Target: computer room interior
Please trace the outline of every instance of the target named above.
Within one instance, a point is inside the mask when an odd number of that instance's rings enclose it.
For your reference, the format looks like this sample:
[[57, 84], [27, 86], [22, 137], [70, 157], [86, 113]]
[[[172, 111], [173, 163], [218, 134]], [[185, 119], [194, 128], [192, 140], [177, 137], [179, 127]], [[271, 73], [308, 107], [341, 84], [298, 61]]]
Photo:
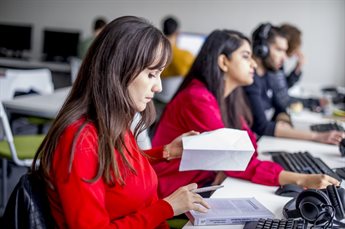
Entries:
[[[181, 31], [207, 34], [217, 28], [236, 29], [249, 36], [255, 27], [261, 22], [270, 22], [277, 25], [286, 22], [299, 26], [303, 33], [303, 48], [307, 61], [303, 70], [303, 76], [298, 85], [303, 90], [316, 90], [326, 86], [345, 86], [345, 57], [344, 53], [345, 39], [345, 2], [341, 0], [320, 0], [316, 1], [310, 0], [293, 1], [289, 0], [261, 0], [257, 1], [247, 0], [235, 0], [225, 1], [221, 0], [209, 1], [188, 0], [184, 1], [172, 0], [158, 1], [154, 0], [112, 1], [90, 1], [82, 2], [78, 0], [66, 1], [43, 1], [29, 0], [25, 1], [13, 0], [2, 0], [0, 4], [0, 24], [23, 24], [32, 26], [32, 33], [31, 50], [25, 53], [25, 57], [30, 60], [40, 61], [42, 57], [43, 41], [43, 31], [47, 28], [80, 31], [80, 38], [85, 38], [91, 34], [91, 25], [94, 18], [102, 16], [110, 20], [123, 15], [132, 15], [144, 17], [158, 27], [165, 16], [172, 15], [179, 19], [181, 26]], [[60, 77], [56, 72], [54, 82], [56, 88], [70, 85], [70, 79], [65, 76]], [[9, 193], [16, 183], [19, 177], [25, 170], [15, 168], [12, 173], [9, 188]], [[35, 131], [33, 127], [23, 129], [18, 125], [18, 130], [28, 133]], [[160, 103], [158, 107], [158, 114], [164, 105]]]

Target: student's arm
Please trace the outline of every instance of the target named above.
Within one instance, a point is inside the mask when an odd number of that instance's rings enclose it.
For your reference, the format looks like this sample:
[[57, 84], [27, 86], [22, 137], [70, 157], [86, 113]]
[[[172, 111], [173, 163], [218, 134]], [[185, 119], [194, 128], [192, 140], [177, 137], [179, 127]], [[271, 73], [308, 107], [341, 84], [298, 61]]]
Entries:
[[256, 139], [254, 134], [247, 125], [243, 119], [242, 124], [244, 130], [246, 130], [252, 142], [255, 149], [254, 155], [252, 157], [245, 171], [241, 172], [233, 171], [226, 171], [225, 174], [229, 176], [243, 179], [250, 180], [255, 183], [266, 185], [279, 185], [279, 177], [283, 169], [281, 166], [276, 163], [268, 161], [262, 161], [257, 158], [258, 154], [257, 149]]
[[287, 81], [288, 88], [290, 88], [295, 85], [296, 82], [298, 82], [302, 74], [301, 69], [299, 69], [295, 68], [294, 70], [290, 72], [290, 74], [286, 77], [286, 81]]
[[295, 54], [297, 58], [297, 63], [295, 69], [291, 72], [287, 78], [287, 83], [289, 88], [293, 86], [300, 78], [302, 73], [302, 68], [305, 62], [305, 58], [303, 52], [301, 50], [297, 50], [297, 52]]
[[304, 131], [295, 129], [288, 124], [284, 122], [277, 122], [274, 134], [274, 136], [278, 137], [282, 137], [295, 139], [306, 140], [314, 141], [322, 143], [333, 144], [338, 145], [341, 139], [343, 138], [344, 134], [343, 132], [337, 131], [320, 132]]
[[279, 182], [281, 185], [290, 184], [294, 184], [307, 188], [320, 189], [325, 188], [329, 185], [334, 185], [338, 186], [340, 184], [339, 181], [334, 178], [324, 174], [304, 174], [287, 171], [282, 171], [279, 176]]

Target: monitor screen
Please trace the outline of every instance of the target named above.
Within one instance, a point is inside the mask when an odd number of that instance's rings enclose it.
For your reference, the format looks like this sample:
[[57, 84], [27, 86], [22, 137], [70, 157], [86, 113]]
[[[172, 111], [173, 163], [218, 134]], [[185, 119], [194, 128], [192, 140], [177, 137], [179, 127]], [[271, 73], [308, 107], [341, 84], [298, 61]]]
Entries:
[[69, 57], [77, 56], [79, 38], [80, 32], [62, 31], [51, 30], [45, 29], [43, 32], [43, 46], [44, 60], [51, 61], [60, 61], [64, 62], [68, 61]]
[[206, 38], [206, 35], [197, 33], [192, 33], [182, 32], [178, 35], [177, 42], [177, 46], [182, 49], [190, 51], [195, 57], [198, 53]]
[[31, 40], [32, 26], [28, 25], [6, 24], [0, 24], [0, 48], [3, 49], [17, 51], [30, 50], [31, 48]]

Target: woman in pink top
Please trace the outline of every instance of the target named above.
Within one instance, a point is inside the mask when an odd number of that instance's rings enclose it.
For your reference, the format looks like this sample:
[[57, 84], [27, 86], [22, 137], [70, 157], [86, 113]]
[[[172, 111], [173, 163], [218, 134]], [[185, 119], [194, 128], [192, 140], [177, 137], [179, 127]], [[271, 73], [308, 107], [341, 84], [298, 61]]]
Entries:
[[[160, 145], [168, 143], [177, 136], [189, 130], [195, 130], [201, 132], [227, 127], [247, 130], [256, 149], [256, 137], [247, 125], [252, 123], [252, 115], [242, 92], [241, 86], [253, 83], [253, 76], [256, 64], [252, 57], [252, 52], [249, 40], [239, 32], [224, 30], [216, 30], [209, 35], [183, 83], [172, 100], [167, 106], [157, 127], [153, 140], [153, 145]], [[330, 184], [338, 184], [337, 180], [326, 175], [307, 175], [284, 171], [278, 164], [268, 161], [261, 161], [257, 159], [257, 152], [255, 152], [246, 170], [242, 172], [226, 171], [222, 172], [202, 171], [192, 171], [178, 172], [180, 158], [166, 162], [159, 162], [153, 166], [159, 177], [159, 195], [163, 197], [170, 194], [178, 187], [191, 182], [195, 182], [202, 186], [209, 184], [218, 184], [227, 176], [235, 177], [250, 180], [256, 183], [267, 185], [281, 185], [291, 183], [300, 185], [309, 188], [323, 188]]]

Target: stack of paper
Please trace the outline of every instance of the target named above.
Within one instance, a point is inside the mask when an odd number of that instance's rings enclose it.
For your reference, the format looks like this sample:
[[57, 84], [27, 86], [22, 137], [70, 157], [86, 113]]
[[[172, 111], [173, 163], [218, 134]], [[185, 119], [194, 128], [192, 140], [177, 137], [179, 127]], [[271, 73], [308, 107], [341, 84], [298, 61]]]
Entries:
[[183, 137], [183, 152], [179, 170], [181, 171], [196, 170], [228, 171], [244, 171], [246, 168], [251, 158], [254, 151], [254, 148], [248, 135], [247, 131], [238, 130], [236, 129], [222, 128], [217, 130], [203, 133], [199, 135]]
[[187, 212], [186, 214], [191, 222], [195, 225], [219, 225], [240, 224], [244, 224], [250, 221], [256, 221], [261, 218], [274, 218], [274, 214], [266, 208], [259, 202], [254, 198], [211, 198], [209, 199], [205, 199], [209, 204], [211, 208], [209, 209], [207, 213], [201, 213], [194, 211]]

